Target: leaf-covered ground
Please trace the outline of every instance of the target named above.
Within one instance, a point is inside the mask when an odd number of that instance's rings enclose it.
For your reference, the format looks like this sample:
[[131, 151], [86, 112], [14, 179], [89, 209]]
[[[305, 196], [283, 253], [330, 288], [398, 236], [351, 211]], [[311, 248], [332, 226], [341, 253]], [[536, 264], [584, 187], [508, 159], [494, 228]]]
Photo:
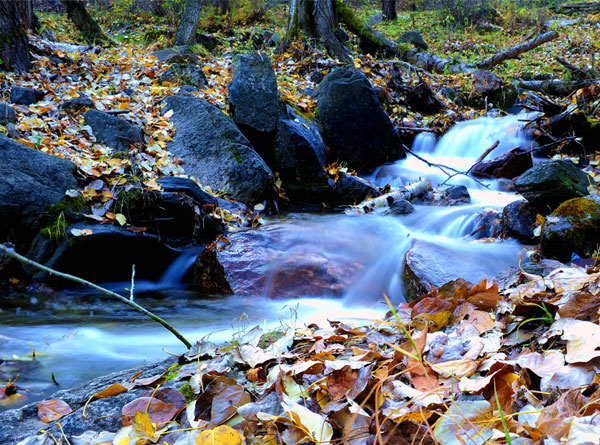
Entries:
[[[97, 442], [135, 443], [139, 440], [157, 443], [316, 443], [379, 444], [432, 443], [455, 444], [500, 443], [527, 444], [545, 443], [600, 444], [600, 378], [598, 368], [600, 353], [600, 270], [594, 265], [587, 268], [544, 260], [534, 275], [518, 268], [506, 274], [501, 283], [468, 283], [458, 280], [434, 290], [417, 302], [400, 304], [385, 319], [360, 328], [333, 321], [327, 326], [285, 327], [277, 333], [265, 333], [258, 327], [243, 333], [225, 347], [202, 342], [178, 366], [165, 375], [119, 384], [94, 395], [92, 399], [110, 397], [136, 386], [149, 386], [147, 395], [123, 407], [123, 429], [115, 435], [96, 431]], [[81, 193], [89, 205], [89, 217], [100, 222], [126, 224], [107, 205], [122, 190], [140, 186], [156, 190], [158, 177], [183, 173], [181, 162], [165, 150], [174, 131], [157, 104], [177, 89], [177, 85], [158, 85], [158, 78], [168, 68], [153, 58], [151, 48], [130, 39], [114, 47], [82, 51], [73, 46], [54, 46], [33, 35], [30, 41], [44, 53], [73, 60], [59, 67], [46, 56], [35, 55], [35, 69], [24, 77], [0, 72], [0, 84], [35, 87], [49, 92], [44, 100], [30, 107], [16, 106], [20, 143], [74, 161], [86, 185]], [[485, 34], [473, 30], [447, 31], [434, 13], [402, 13], [397, 24], [379, 24], [378, 28], [393, 37], [418, 26], [434, 53], [473, 62], [519, 42], [537, 29], [521, 25]], [[577, 23], [559, 28], [560, 38], [494, 70], [508, 81], [548, 73], [562, 78], [566, 71], [554, 59], [558, 54], [576, 65], [594, 68], [600, 33], [597, 14], [580, 16]], [[272, 55], [281, 98], [310, 115], [315, 113], [315, 102], [305, 92], [318, 86], [310, 77], [317, 70], [324, 76], [338, 63], [319, 50], [296, 42], [284, 54]], [[96, 141], [80, 115], [62, 112], [60, 104], [83, 93], [92, 99], [97, 109], [116, 112], [144, 129], [146, 144], [119, 155]], [[428, 117], [410, 110], [401, 94], [389, 91], [385, 109], [396, 124], [404, 128], [429, 128], [441, 134], [455, 122], [484, 114], [486, 110], [459, 106], [440, 96], [446, 107], [442, 113]], [[200, 59], [210, 86], [196, 94], [227, 111], [227, 84], [231, 79], [230, 60], [237, 51], [250, 49], [244, 27], [223, 42], [216, 55]], [[375, 85], [387, 91], [395, 68], [387, 61], [356, 53], [354, 63]], [[469, 97], [473, 88], [470, 75], [421, 75], [435, 90], [448, 85]], [[599, 117], [598, 92], [586, 90], [561, 100], [564, 105], [579, 108], [583, 96], [587, 116]], [[72, 409], [59, 401], [40, 403], [39, 418], [49, 423], [63, 417]], [[74, 35], [62, 18], [51, 16], [45, 22], [64, 41]], [[0, 400], [18, 394], [14, 382], [0, 388]], [[419, 82], [415, 73], [408, 70], [400, 74], [407, 84]], [[217, 215], [231, 221], [235, 217], [217, 209]], [[514, 11], [514, 20], [527, 16], [524, 11]], [[365, 8], [363, 18], [374, 12]]]

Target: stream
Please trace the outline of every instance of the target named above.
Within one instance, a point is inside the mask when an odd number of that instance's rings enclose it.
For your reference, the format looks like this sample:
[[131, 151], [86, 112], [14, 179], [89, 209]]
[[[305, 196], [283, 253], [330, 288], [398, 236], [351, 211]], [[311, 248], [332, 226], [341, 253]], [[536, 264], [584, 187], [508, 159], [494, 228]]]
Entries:
[[[236, 333], [257, 324], [273, 328], [281, 324], [324, 323], [327, 319], [367, 323], [382, 316], [388, 308], [382, 302], [384, 292], [395, 302], [403, 301], [401, 274], [404, 255], [417, 239], [445, 247], [443, 252], [456, 252], [455, 261], [477, 265], [477, 273], [491, 278], [508, 267], [517, 265], [524, 247], [513, 240], [482, 242], [471, 237], [478, 214], [488, 209], [501, 209], [519, 196], [502, 190], [502, 182], [487, 181], [488, 188], [465, 176], [456, 176], [448, 183], [466, 185], [471, 195], [471, 204], [449, 207], [415, 205], [415, 212], [407, 216], [324, 214], [295, 213], [267, 219], [261, 228], [244, 232], [231, 246], [239, 264], [233, 264], [253, 275], [248, 281], [258, 283], [233, 296], [200, 299], [186, 283], [198, 249], [185, 251], [157, 281], [139, 281], [135, 283], [136, 301], [169, 321], [192, 342], [208, 336], [214, 342], [230, 341]], [[46, 295], [0, 295], [0, 361], [0, 381], [20, 375], [17, 385], [30, 391], [24, 404], [44, 398], [58, 389], [69, 388], [89, 379], [114, 371], [166, 358], [168, 353], [181, 354], [185, 349], [174, 336], [157, 324], [119, 303], [100, 296], [88, 289], [72, 288]], [[485, 150], [497, 140], [501, 142], [488, 158], [492, 158], [517, 146], [529, 148], [531, 144], [519, 130], [522, 116], [508, 116], [500, 118], [484, 117], [458, 124], [437, 142], [432, 134], [422, 133], [416, 138], [412, 150], [428, 160], [466, 171]], [[441, 172], [410, 155], [405, 159], [381, 167], [369, 178], [378, 186], [401, 186], [421, 178], [428, 178], [434, 187], [448, 178]], [[306, 265], [323, 265], [328, 270], [321, 279], [341, 283], [334, 293], [329, 287], [305, 279], [298, 288], [293, 271]], [[105, 287], [127, 294], [130, 283], [103, 283]], [[287, 298], [280, 287], [295, 285], [293, 298]], [[13, 367], [10, 360], [29, 360]], [[51, 383], [52, 373], [61, 387]], [[32, 348], [37, 355], [31, 360]]]

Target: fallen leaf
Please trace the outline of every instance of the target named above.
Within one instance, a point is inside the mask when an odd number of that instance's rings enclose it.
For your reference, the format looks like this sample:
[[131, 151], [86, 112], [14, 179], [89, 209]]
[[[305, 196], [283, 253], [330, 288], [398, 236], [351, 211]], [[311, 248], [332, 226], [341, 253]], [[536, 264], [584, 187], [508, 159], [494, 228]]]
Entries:
[[49, 423], [53, 421], [61, 418], [68, 414], [72, 413], [73, 411], [69, 405], [65, 402], [56, 398], [51, 400], [46, 400], [38, 403], [38, 416], [41, 421], [45, 423]]
[[238, 432], [229, 426], [221, 425], [213, 429], [202, 431], [197, 438], [196, 445], [239, 445], [243, 444], [242, 438]]

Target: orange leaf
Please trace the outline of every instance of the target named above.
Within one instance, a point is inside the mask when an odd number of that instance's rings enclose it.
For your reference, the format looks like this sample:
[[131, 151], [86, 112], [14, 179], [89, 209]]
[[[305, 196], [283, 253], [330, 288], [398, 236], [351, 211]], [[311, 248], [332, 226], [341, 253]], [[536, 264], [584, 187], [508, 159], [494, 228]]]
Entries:
[[38, 403], [38, 416], [41, 421], [45, 423], [49, 423], [53, 421], [61, 418], [68, 414], [73, 412], [72, 408], [65, 402], [61, 400], [57, 399], [43, 401]]

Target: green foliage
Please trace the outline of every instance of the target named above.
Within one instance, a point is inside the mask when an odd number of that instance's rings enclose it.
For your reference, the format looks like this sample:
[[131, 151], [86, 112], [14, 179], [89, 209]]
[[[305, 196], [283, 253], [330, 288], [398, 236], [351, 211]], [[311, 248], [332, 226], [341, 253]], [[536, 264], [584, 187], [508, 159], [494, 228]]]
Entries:
[[71, 198], [67, 197], [54, 205], [47, 208], [46, 216], [45, 219], [47, 222], [46, 226], [41, 229], [39, 233], [48, 238], [57, 242], [64, 238], [66, 234], [66, 228], [68, 227], [69, 223], [76, 219], [78, 214], [86, 207], [86, 199], [82, 196], [75, 198]]

